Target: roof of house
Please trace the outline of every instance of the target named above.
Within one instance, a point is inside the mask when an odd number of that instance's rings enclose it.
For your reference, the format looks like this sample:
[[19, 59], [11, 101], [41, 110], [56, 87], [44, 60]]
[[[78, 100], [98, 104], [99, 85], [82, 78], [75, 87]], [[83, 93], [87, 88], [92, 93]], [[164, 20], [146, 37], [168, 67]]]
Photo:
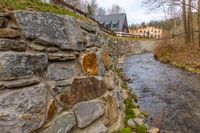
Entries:
[[124, 13], [119, 13], [121, 14], [116, 14], [106, 15], [99, 18], [98, 18], [97, 22], [98, 20], [100, 24], [108, 25], [109, 24], [117, 24], [118, 22], [118, 29], [122, 29], [123, 27], [124, 22], [126, 18], [126, 14]]

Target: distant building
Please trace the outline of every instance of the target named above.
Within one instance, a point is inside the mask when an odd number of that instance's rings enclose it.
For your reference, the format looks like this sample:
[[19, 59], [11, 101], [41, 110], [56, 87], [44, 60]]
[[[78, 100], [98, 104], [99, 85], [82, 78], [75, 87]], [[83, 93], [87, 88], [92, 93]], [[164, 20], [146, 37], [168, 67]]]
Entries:
[[164, 31], [162, 29], [154, 27], [146, 27], [144, 28], [139, 28], [131, 30], [129, 30], [129, 33], [136, 37], [149, 38], [154, 38], [159, 39], [164, 37]]
[[106, 27], [111, 30], [115, 32], [116, 33], [125, 33], [125, 34], [129, 33], [127, 18], [125, 13], [119, 13], [121, 14], [116, 14], [106, 15], [99, 18], [97, 18], [97, 21], [101, 24], [105, 26], [103, 27]]

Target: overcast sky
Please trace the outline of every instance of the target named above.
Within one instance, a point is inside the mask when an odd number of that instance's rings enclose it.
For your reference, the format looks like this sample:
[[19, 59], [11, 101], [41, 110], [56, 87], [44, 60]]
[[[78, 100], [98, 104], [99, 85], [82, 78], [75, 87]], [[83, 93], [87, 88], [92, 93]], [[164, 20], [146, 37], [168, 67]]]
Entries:
[[100, 6], [106, 9], [110, 8], [113, 4], [116, 4], [122, 7], [125, 11], [127, 13], [127, 17], [129, 25], [133, 23], [136, 24], [136, 23], [140, 23], [146, 21], [144, 22], [149, 22], [151, 20], [156, 20], [161, 19], [165, 16], [161, 13], [153, 13], [149, 14], [147, 9], [143, 6], [142, 5], [142, 0], [97, 0], [97, 1], [99, 5]]

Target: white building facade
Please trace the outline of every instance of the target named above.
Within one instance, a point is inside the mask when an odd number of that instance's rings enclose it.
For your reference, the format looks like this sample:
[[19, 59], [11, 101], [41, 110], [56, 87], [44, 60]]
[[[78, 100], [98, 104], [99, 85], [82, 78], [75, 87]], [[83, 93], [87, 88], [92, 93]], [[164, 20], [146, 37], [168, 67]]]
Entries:
[[143, 28], [139, 28], [134, 30], [128, 30], [131, 32], [129, 33], [136, 37], [147, 38], [154, 38], [159, 39], [163, 37], [163, 30], [159, 28], [153, 27], [147, 27]]

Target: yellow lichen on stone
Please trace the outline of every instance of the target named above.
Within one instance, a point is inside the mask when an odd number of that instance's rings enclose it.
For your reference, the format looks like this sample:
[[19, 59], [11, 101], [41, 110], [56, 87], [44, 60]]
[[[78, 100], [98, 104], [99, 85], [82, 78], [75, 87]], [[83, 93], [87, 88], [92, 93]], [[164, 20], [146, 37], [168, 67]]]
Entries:
[[82, 64], [84, 72], [89, 75], [98, 75], [98, 71], [97, 58], [95, 53], [89, 53], [83, 56]]
[[109, 69], [111, 65], [111, 60], [109, 55], [109, 51], [104, 51], [102, 56], [103, 62], [106, 68]]

